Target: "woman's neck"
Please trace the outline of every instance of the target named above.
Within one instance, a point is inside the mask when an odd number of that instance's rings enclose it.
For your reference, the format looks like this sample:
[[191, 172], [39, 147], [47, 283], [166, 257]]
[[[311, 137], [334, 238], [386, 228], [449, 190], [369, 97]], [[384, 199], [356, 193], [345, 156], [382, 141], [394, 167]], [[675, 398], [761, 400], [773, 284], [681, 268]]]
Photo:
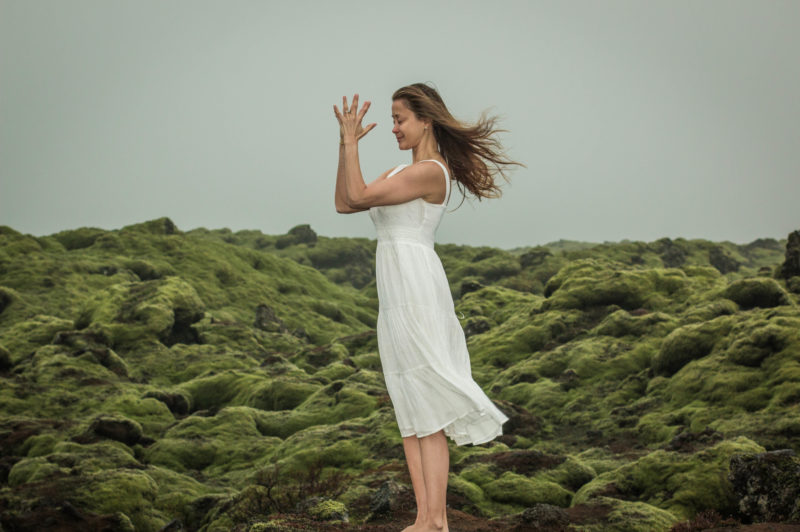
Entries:
[[425, 135], [420, 143], [412, 148], [412, 164], [424, 160], [442, 158], [438, 150], [438, 145], [433, 135], [429, 133]]

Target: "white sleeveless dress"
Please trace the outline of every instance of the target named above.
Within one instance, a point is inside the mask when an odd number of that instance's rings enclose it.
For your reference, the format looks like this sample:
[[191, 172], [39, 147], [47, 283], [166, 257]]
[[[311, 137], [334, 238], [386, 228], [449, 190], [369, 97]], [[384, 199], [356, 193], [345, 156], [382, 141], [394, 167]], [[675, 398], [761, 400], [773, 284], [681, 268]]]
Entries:
[[[497, 408], [473, 379], [464, 332], [455, 313], [453, 300], [442, 264], [434, 249], [434, 235], [449, 202], [451, 181], [446, 167], [438, 161], [430, 160], [443, 168], [446, 185], [446, 200], [441, 204], [432, 204], [420, 198], [401, 204], [373, 207], [368, 210], [377, 231], [376, 280], [379, 303], [377, 334], [379, 353], [387, 389], [394, 408], [401, 436], [427, 436], [441, 430], [458, 445], [485, 443], [502, 434], [502, 426], [509, 418]], [[389, 174], [388, 179], [401, 172], [407, 165], [400, 165]]]

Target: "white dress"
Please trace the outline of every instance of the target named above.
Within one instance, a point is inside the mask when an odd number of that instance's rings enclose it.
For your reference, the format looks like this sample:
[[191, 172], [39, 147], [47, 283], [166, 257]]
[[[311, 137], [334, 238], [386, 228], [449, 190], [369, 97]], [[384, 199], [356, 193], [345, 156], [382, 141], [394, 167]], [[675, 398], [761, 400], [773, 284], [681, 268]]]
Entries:
[[[438, 161], [431, 160], [443, 168], [446, 185], [446, 198], [443, 204], [432, 204], [420, 198], [401, 204], [373, 207], [368, 210], [377, 231], [376, 280], [379, 303], [377, 334], [379, 353], [387, 389], [394, 408], [401, 436], [427, 436], [441, 430], [458, 445], [485, 443], [502, 434], [502, 426], [509, 418], [493, 404], [472, 377], [469, 355], [463, 330], [456, 314], [447, 278], [441, 262], [434, 249], [434, 235], [449, 202], [451, 181], [446, 167]], [[406, 165], [400, 165], [389, 174], [388, 179], [399, 173]]]

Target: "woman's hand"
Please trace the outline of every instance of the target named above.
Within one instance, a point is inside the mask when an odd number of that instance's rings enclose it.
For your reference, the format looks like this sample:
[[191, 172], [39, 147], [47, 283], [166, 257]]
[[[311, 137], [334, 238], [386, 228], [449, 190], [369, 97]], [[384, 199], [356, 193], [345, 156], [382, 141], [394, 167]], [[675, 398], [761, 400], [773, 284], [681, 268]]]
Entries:
[[354, 94], [352, 106], [348, 108], [346, 96], [343, 96], [343, 113], [340, 113], [336, 105], [334, 105], [334, 111], [337, 119], [340, 125], [340, 143], [343, 143], [351, 139], [357, 142], [378, 124], [374, 123], [370, 124], [365, 128], [361, 127], [361, 122], [370, 105], [369, 101], [365, 102], [361, 110], [357, 113], [358, 103], [358, 94]]

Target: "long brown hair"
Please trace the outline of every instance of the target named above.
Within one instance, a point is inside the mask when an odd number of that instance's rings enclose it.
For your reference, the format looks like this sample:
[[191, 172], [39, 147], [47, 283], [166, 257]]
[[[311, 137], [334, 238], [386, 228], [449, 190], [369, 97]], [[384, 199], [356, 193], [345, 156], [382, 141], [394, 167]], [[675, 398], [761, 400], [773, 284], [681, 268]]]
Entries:
[[[507, 130], [494, 128], [499, 117], [488, 117], [485, 110], [476, 124], [472, 125], [466, 124], [453, 117], [436, 89], [424, 83], [415, 83], [396, 90], [392, 96], [392, 100], [403, 100], [408, 108], [420, 119], [431, 119], [433, 126], [433, 132], [441, 153], [450, 167], [462, 193], [462, 204], [466, 194], [465, 188], [480, 200], [484, 198], [498, 198], [503, 193], [494, 180], [498, 173], [508, 182], [504, 167], [511, 165], [525, 166], [506, 157], [501, 144], [493, 135]], [[492, 164], [495, 168], [490, 168], [487, 162]]]

